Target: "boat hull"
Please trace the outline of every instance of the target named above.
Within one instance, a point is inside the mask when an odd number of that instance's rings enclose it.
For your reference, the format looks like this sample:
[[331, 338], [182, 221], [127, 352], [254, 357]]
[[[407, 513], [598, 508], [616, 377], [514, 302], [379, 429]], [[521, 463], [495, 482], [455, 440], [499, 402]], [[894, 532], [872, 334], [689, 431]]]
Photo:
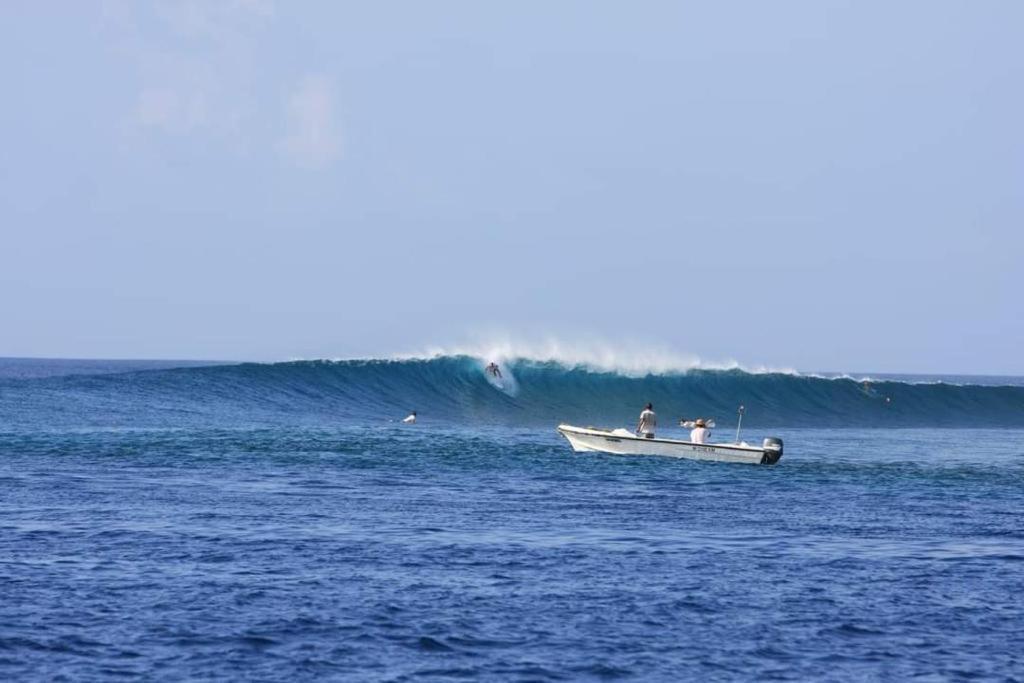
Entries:
[[761, 448], [745, 445], [723, 444], [697, 444], [686, 441], [655, 438], [651, 439], [600, 429], [578, 427], [562, 424], [557, 428], [576, 452], [601, 452], [622, 455], [650, 455], [688, 459], [753, 464], [775, 464], [782, 456], [782, 440], [769, 439], [772, 443], [770, 447]]

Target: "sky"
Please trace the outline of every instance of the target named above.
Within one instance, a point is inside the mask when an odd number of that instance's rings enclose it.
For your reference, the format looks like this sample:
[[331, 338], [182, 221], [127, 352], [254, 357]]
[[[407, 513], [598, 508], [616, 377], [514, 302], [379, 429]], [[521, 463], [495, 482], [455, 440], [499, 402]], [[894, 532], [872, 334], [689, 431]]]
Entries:
[[13, 0], [0, 6], [0, 356], [269, 360], [380, 356], [482, 341], [663, 350], [716, 362], [822, 371], [1024, 374], [1024, 125], [1024, 3], [1010, 1], [802, 2], [280, 2], [256, 0], [59, 3]]

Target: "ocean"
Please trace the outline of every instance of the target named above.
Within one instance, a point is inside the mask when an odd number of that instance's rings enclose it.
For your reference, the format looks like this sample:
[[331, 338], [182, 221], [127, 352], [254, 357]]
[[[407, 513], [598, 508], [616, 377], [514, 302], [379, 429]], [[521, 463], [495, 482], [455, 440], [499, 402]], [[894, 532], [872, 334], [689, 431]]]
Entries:
[[[485, 358], [447, 356], [424, 359], [233, 364], [0, 359], [0, 678], [7, 680], [510, 680], [1018, 680], [1024, 678], [1024, 380], [1017, 378], [842, 376], [699, 369], [645, 373], [521, 358], [505, 360], [501, 386], [483, 373]], [[745, 405], [743, 439], [784, 438], [786, 455], [773, 467], [574, 453], [554, 430], [558, 422], [631, 428], [645, 402], [654, 402], [663, 436], [683, 436], [672, 424], [680, 417], [714, 417], [714, 441], [733, 439], [737, 406]], [[399, 421], [414, 409], [420, 418], [413, 426]]]

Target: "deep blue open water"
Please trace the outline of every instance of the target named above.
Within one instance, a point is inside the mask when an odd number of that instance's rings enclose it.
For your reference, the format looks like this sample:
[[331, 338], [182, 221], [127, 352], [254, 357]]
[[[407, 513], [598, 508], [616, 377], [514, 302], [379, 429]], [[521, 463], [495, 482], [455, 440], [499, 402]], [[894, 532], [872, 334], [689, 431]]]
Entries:
[[[8, 680], [205, 679], [232, 680], [1018, 680], [1024, 677], [1024, 436], [1023, 389], [1011, 378], [994, 386], [879, 383], [721, 373], [631, 378], [527, 364], [508, 368], [518, 381], [513, 391], [498, 392], [460, 358], [416, 364], [295, 364], [148, 370], [137, 366], [64, 374], [46, 360], [0, 379], [0, 678]], [[773, 434], [787, 443], [783, 460], [770, 467], [572, 453], [553, 429], [560, 419], [581, 420], [591, 414], [613, 427], [633, 421], [645, 396], [655, 401], [665, 424], [673, 413], [714, 414], [723, 439], [731, 438], [725, 406], [746, 400], [750, 440]], [[422, 419], [410, 427], [393, 422], [415, 408]], [[1007, 427], [991, 425], [990, 411], [998, 411]]]

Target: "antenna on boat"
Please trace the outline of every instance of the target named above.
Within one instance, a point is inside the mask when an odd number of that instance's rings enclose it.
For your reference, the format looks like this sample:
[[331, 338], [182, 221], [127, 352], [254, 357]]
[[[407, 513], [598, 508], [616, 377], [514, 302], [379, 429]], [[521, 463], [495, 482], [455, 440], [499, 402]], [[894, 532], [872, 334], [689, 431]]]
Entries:
[[745, 407], [741, 404], [738, 409], [738, 420], [736, 434], [735, 443], [740, 444], [740, 433], [743, 415], [745, 411]]

